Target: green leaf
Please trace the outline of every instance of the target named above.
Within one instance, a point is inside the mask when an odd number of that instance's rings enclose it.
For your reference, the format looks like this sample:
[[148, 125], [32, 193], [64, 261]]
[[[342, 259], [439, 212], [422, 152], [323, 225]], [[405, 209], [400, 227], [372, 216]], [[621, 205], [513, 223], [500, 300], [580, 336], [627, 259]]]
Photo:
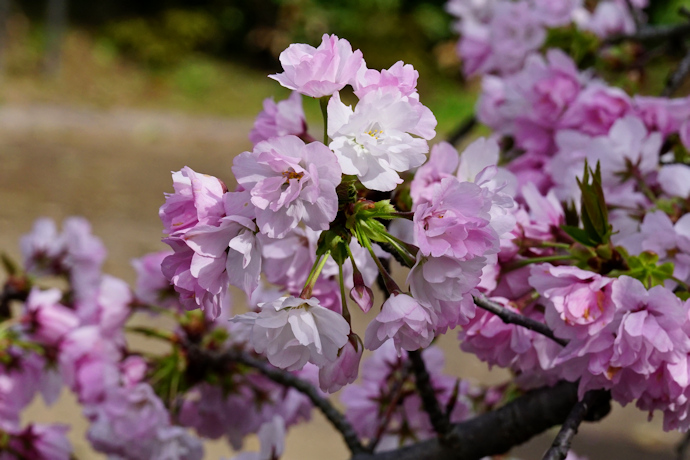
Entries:
[[20, 273], [20, 269], [17, 264], [10, 256], [3, 252], [0, 254], [0, 258], [3, 266], [6, 272], [10, 276], [15, 276]]
[[612, 233], [612, 227], [609, 223], [608, 218], [608, 209], [605, 200], [601, 183], [601, 178], [600, 163], [593, 172], [585, 160], [585, 167], [582, 179], [578, 179], [578, 184], [581, 191], [581, 214], [580, 219], [582, 223], [582, 230], [584, 233], [573, 230], [576, 227], [570, 227], [566, 232], [579, 242], [586, 245], [594, 247], [608, 244]]
[[657, 254], [650, 251], [646, 251], [637, 256], [624, 255], [629, 269], [628, 271], [624, 271], [617, 273], [620, 275], [628, 275], [641, 281], [648, 289], [654, 286], [663, 285], [665, 281], [673, 278], [674, 268], [673, 263], [669, 262], [658, 265], [659, 257]]

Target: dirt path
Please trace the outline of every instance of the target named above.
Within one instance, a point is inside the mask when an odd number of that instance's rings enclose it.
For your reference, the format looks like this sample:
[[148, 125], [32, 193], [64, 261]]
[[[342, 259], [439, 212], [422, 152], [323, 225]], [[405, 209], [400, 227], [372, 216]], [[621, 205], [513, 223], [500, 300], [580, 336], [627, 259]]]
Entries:
[[[225, 181], [229, 188], [234, 188], [230, 169], [233, 156], [251, 147], [246, 137], [252, 121], [206, 118], [126, 110], [104, 112], [49, 106], [0, 106], [0, 249], [18, 257], [18, 238], [28, 231], [36, 217], [47, 216], [60, 220], [72, 215], [86, 216], [93, 224], [95, 233], [103, 239], [110, 253], [105, 271], [133, 282], [133, 273], [129, 266], [130, 259], [163, 247], [160, 242], [161, 228], [156, 211], [163, 200], [163, 192], [171, 190], [170, 172], [188, 165], [197, 171], [215, 175]], [[671, 447], [679, 435], [662, 433], [658, 419], [652, 424], [646, 423], [646, 415], [631, 407], [624, 409], [616, 407], [612, 415], [601, 424], [585, 426], [576, 441], [576, 450], [594, 460], [672, 460]], [[340, 437], [317, 414], [312, 422], [293, 429], [288, 438], [286, 460], [335, 459], [347, 458]], [[27, 413], [26, 420], [41, 421], [66, 421], [75, 425], [72, 435], [79, 459], [101, 458], [92, 453], [83, 437], [86, 425], [72, 397], [66, 393], [55, 407], [47, 409], [37, 402]], [[450, 333], [441, 340], [441, 346], [448, 351], [449, 373], [482, 381], [498, 382], [505, 378], [505, 373], [487, 371], [485, 365], [458, 351], [455, 334]], [[520, 451], [525, 460], [538, 459], [554, 436], [550, 433]], [[232, 454], [224, 442], [208, 443], [206, 458], [217, 459]], [[355, 329], [363, 331], [367, 320], [361, 314], [355, 318]]]

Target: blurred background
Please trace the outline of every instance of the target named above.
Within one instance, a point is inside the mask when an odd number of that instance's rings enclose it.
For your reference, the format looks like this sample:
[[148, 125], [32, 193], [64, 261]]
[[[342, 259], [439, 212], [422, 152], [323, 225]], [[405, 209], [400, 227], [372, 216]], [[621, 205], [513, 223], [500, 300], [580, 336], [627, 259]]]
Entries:
[[[105, 271], [131, 282], [135, 281], [130, 259], [161, 248], [161, 226], [156, 213], [166, 191], [171, 191], [170, 172], [187, 165], [200, 172], [216, 175], [234, 188], [230, 167], [234, 156], [252, 147], [246, 137], [265, 97], [286, 98], [289, 92], [265, 76], [280, 71], [277, 55], [293, 41], [318, 45], [322, 33], [334, 33], [361, 49], [370, 68], [386, 68], [399, 60], [413, 64], [420, 74], [419, 87], [422, 102], [431, 108], [439, 120], [439, 140], [472, 114], [479, 83], [462, 79], [449, 17], [441, 0], [99, 0], [0, 0], [0, 249], [19, 259], [18, 240], [41, 215], [61, 221], [71, 215], [87, 216], [110, 252]], [[592, 460], [637, 460], [674, 458], [671, 450], [679, 435], [662, 433], [659, 420], [647, 424], [646, 415], [634, 408], [618, 408], [601, 424], [584, 426], [574, 448]], [[313, 421], [289, 432], [286, 459], [345, 459], [347, 453], [337, 433], [315, 412]], [[57, 405], [48, 409], [37, 401], [25, 415], [26, 421], [59, 421], [75, 425], [71, 433], [78, 459], [98, 459], [83, 437], [87, 425], [68, 390]], [[454, 332], [439, 341], [448, 354], [447, 372], [482, 383], [497, 383], [509, 378], [505, 372], [488, 370], [484, 364], [458, 350]], [[677, 7], [688, 0], [654, 0], [649, 12], [652, 23], [675, 21]], [[556, 432], [546, 434], [517, 453], [526, 459], [539, 458]], [[232, 451], [223, 441], [207, 443], [206, 459], [230, 458]], [[319, 133], [320, 116], [317, 102], [304, 98], [305, 110], [313, 132]], [[362, 331], [368, 319], [358, 315], [354, 329]], [[651, 86], [662, 84], [666, 74], [659, 71]], [[134, 347], [152, 347], [156, 345], [139, 340]], [[248, 448], [257, 447], [256, 440], [249, 439]]]

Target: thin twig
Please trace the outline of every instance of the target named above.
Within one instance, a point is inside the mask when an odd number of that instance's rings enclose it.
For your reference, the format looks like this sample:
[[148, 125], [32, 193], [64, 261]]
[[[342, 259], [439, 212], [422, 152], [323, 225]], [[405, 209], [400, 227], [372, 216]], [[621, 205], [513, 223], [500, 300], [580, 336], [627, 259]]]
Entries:
[[448, 136], [447, 140], [450, 144], [455, 145], [461, 141], [477, 124], [477, 120], [475, 116], [473, 116], [465, 120]]
[[354, 455], [365, 451], [353, 427], [345, 418], [331, 403], [328, 399], [324, 398], [314, 386], [291, 373], [275, 367], [264, 361], [256, 358], [241, 350], [228, 350], [221, 352], [203, 349], [191, 344], [185, 344], [190, 352], [190, 359], [203, 359], [215, 366], [224, 367], [231, 362], [241, 363], [256, 369], [270, 379], [287, 387], [293, 388], [307, 396], [314, 406], [318, 408], [331, 423], [342, 435], [350, 451]]
[[577, 433], [579, 426], [585, 418], [592, 407], [604, 398], [611, 398], [606, 391], [600, 390], [593, 390], [586, 392], [582, 400], [576, 403], [562, 425], [560, 430], [549, 449], [544, 455], [543, 460], [564, 460], [566, 457], [571, 446], [572, 440]]
[[632, 0], [625, 0], [627, 6], [634, 21], [636, 30], [639, 30], [643, 24], [643, 19], [641, 16], [641, 11], [634, 7], [633, 3], [632, 5]]
[[367, 450], [373, 452], [377, 446], [389, 425], [390, 421], [395, 410], [398, 406], [401, 399], [404, 393], [404, 385], [409, 373], [409, 366], [403, 365], [400, 376], [393, 384], [389, 393], [390, 401], [383, 416], [380, 420], [375, 436], [371, 440], [367, 447]]
[[676, 70], [671, 74], [664, 89], [661, 94], [664, 97], [669, 97], [681, 86], [683, 82], [690, 72], [690, 50], [681, 61], [678, 66]]
[[444, 438], [450, 432], [451, 426], [448, 416], [441, 410], [437, 397], [430, 380], [430, 377], [420, 351], [409, 351], [408, 356], [412, 364], [412, 369], [414, 373], [415, 377], [416, 386], [422, 400], [423, 406], [428, 415], [432, 425], [437, 434]]
[[518, 325], [524, 327], [547, 337], [563, 346], [567, 345], [568, 341], [555, 336], [552, 330], [546, 325], [518, 313], [513, 312], [496, 303], [492, 302], [485, 298], [475, 296], [474, 301], [476, 305], [500, 317], [504, 322]]

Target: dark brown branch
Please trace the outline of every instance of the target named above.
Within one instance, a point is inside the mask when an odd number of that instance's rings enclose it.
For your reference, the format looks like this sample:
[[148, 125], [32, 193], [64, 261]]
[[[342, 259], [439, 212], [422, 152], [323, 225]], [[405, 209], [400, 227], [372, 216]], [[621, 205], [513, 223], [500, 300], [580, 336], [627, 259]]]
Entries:
[[[561, 382], [555, 386], [532, 391], [498, 409], [478, 416], [472, 419], [452, 426], [450, 433], [446, 436], [443, 442], [437, 438], [421, 442], [395, 450], [373, 454], [367, 453], [355, 455], [352, 460], [478, 460], [484, 457], [503, 454], [512, 448], [527, 441], [533, 437], [554, 426], [564, 423], [577, 401], [577, 383]], [[586, 419], [595, 421], [607, 414], [609, 407], [609, 399], [601, 402], [606, 407], [593, 407], [592, 412], [595, 416]]]
[[441, 410], [435, 391], [432, 386], [428, 372], [420, 351], [410, 351], [408, 354], [415, 377], [416, 386], [422, 400], [423, 406], [429, 417], [432, 425], [437, 434], [444, 438], [450, 432], [451, 426], [448, 416]]
[[665, 87], [661, 94], [665, 97], [669, 97], [679, 88], [690, 73], [690, 50], [681, 61], [678, 66], [676, 70], [671, 74]]
[[610, 399], [610, 395], [607, 391], [601, 390], [593, 390], [587, 392], [582, 400], [577, 402], [573, 407], [563, 424], [551, 447], [544, 455], [543, 460], [564, 460], [566, 457], [571, 446], [572, 440], [577, 433], [579, 426], [583, 421], [592, 407]]
[[266, 362], [240, 350], [228, 350], [221, 352], [217, 352], [200, 348], [192, 344], [185, 344], [190, 353], [190, 360], [198, 359], [203, 360], [210, 365], [222, 368], [231, 362], [241, 363], [256, 369], [270, 379], [287, 387], [293, 388], [307, 396], [311, 401], [324, 415], [329, 421], [342, 435], [351, 453], [355, 455], [365, 451], [353, 427], [345, 418], [331, 403], [328, 399], [324, 398], [314, 386], [289, 372], [272, 366]]
[[3, 287], [2, 291], [0, 293], [0, 322], [12, 318], [11, 305], [11, 301], [26, 301], [28, 294], [28, 284], [25, 278], [20, 277], [10, 276]]
[[477, 120], [475, 116], [473, 116], [468, 119], [464, 121], [448, 136], [447, 140], [450, 144], [455, 145], [461, 141], [477, 124]]
[[690, 431], [683, 436], [683, 437], [680, 443], [676, 447], [677, 460], [688, 460], [688, 451], [690, 448]]
[[564, 346], [568, 343], [568, 341], [554, 336], [553, 331], [546, 325], [518, 313], [513, 312], [505, 308], [498, 304], [481, 297], [474, 297], [474, 301], [476, 305], [498, 316], [506, 323], [515, 324], [526, 328], [543, 335], [551, 339], [557, 343]]
[[652, 26], [648, 26], [641, 28], [636, 32], [632, 34], [619, 34], [608, 37], [603, 43], [607, 45], [617, 44], [628, 40], [632, 41], [645, 42], [662, 41], [686, 37], [690, 34], [690, 23], [684, 23], [682, 24], [674, 25]]

